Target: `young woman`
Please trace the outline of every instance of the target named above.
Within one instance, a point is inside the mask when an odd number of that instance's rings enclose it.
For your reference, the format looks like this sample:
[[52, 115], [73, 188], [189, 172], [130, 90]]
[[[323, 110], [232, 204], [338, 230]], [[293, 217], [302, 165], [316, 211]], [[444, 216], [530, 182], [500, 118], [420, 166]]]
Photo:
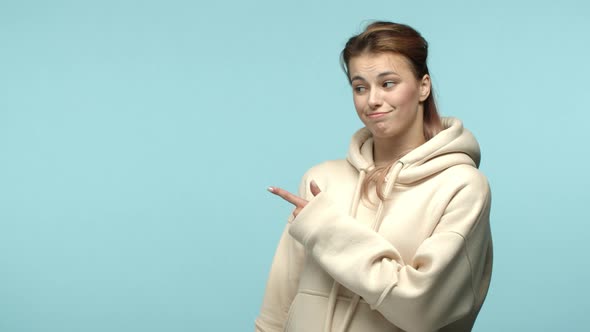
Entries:
[[256, 331], [354, 332], [389, 331], [470, 331], [486, 296], [490, 281], [492, 264], [492, 244], [489, 220], [491, 197], [486, 177], [478, 170], [480, 155], [478, 142], [457, 118], [440, 118], [437, 112], [427, 65], [427, 43], [418, 32], [406, 25], [377, 21], [348, 41], [342, 53], [342, 64], [351, 84], [356, 112], [365, 126], [353, 135], [346, 160], [328, 161], [311, 168], [304, 176], [297, 196], [275, 186], [268, 189], [295, 206], [278, 246], [273, 262], [260, 315], [256, 321]]

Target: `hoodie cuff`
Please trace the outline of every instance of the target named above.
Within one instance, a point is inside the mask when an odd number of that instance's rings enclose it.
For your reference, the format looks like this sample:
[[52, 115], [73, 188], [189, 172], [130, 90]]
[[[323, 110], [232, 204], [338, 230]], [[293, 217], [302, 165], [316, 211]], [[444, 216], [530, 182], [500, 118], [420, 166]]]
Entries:
[[319, 228], [326, 225], [329, 221], [334, 219], [339, 213], [326, 193], [322, 192], [314, 197], [299, 213], [296, 217], [291, 220], [291, 224], [289, 230], [289, 234], [296, 240], [305, 246], [311, 236], [313, 236]]

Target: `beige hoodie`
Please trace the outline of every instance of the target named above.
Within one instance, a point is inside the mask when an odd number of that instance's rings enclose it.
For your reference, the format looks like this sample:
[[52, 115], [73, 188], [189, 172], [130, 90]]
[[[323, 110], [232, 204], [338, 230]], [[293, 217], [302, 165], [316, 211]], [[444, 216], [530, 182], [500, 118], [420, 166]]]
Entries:
[[[379, 201], [372, 186], [370, 198], [377, 206], [361, 198], [360, 189], [366, 174], [373, 166], [371, 133], [364, 127], [353, 136], [347, 160], [327, 161], [312, 168], [304, 175], [298, 194], [311, 202], [295, 218], [290, 217], [274, 257], [260, 315], [256, 320], [256, 331], [320, 332], [425, 331], [470, 331], [487, 293], [492, 270], [492, 244], [489, 219], [491, 197], [487, 179], [478, 170], [480, 155], [478, 143], [458, 119], [443, 118], [444, 130], [427, 142], [408, 153], [392, 167], [386, 179], [384, 202]], [[310, 180], [315, 180], [322, 192], [314, 198], [309, 189]]]

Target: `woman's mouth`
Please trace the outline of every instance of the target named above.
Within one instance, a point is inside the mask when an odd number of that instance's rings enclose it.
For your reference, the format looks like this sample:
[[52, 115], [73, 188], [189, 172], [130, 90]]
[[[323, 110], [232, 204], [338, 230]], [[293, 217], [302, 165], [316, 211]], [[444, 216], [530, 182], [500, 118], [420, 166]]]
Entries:
[[382, 117], [389, 113], [390, 112], [374, 112], [366, 115], [368, 116], [366, 117], [373, 119]]

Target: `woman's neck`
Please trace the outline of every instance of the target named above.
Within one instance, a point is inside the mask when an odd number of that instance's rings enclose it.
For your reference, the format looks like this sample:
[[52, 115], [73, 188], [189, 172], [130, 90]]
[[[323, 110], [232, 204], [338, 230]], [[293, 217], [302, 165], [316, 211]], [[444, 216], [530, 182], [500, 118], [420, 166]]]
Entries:
[[373, 137], [373, 158], [376, 167], [387, 165], [396, 161], [417, 147], [423, 144], [426, 141], [423, 134], [411, 139], [385, 138]]

